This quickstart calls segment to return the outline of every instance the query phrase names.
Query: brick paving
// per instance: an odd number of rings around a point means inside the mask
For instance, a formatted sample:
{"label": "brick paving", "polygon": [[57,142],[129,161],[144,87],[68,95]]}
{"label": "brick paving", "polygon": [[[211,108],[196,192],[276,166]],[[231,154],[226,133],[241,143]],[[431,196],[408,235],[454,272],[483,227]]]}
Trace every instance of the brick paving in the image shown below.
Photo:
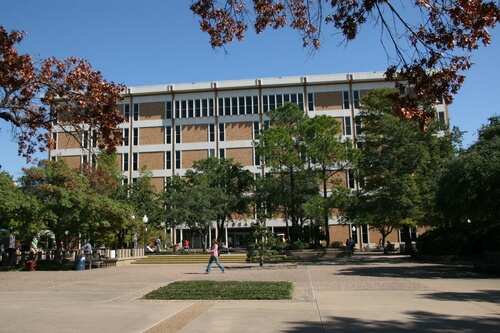
{"label": "brick paving", "polygon": [[[403,256],[363,255],[357,253],[354,257],[331,259],[315,263],[270,265],[228,264],[226,275],[214,269],[211,275],[203,274],[207,264],[169,265],[129,265],[81,271],[35,272],[0,272],[0,332],[34,331],[69,332],[99,331],[104,332],[256,332],[353,332],[361,330],[372,332],[383,332],[435,331],[428,323],[434,322],[438,331],[495,332],[500,326],[500,280],[498,276],[476,274],[470,264],[449,264],[418,262]],[[207,280],[291,281],[294,285],[293,299],[289,301],[154,301],[140,299],[145,293],[177,280]]]}

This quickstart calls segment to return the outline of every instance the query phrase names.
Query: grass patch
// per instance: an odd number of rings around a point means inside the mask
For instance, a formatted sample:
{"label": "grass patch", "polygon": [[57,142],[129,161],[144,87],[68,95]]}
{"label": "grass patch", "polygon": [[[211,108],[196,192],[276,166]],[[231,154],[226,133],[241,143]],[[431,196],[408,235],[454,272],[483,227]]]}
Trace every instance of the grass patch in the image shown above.
{"label": "grass patch", "polygon": [[157,289],[145,295],[144,299],[163,300],[286,300],[292,298],[293,284],[289,282],[240,281],[178,281]]}

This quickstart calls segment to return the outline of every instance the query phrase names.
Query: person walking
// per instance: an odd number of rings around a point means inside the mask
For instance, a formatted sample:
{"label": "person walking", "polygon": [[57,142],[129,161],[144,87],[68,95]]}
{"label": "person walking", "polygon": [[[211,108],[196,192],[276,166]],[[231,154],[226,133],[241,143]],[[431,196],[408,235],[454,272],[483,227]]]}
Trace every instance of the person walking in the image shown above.
{"label": "person walking", "polygon": [[220,269],[221,269],[222,273],[225,273],[225,269],[223,265],[221,264],[220,263],[218,258],[219,254],[218,249],[219,251],[219,246],[217,240],[213,239],[211,248],[208,250],[211,254],[206,271],[205,272],[205,273],[210,275],[212,262],[216,261],[215,262]]}
{"label": "person walking", "polygon": [[160,235],[155,241],[156,249],[156,254],[160,254],[162,252],[161,250],[162,240]]}
{"label": "person walking", "polygon": [[348,244],[351,256],[352,255],[354,255],[354,251],[355,243],[354,239],[350,238],[348,241]]}

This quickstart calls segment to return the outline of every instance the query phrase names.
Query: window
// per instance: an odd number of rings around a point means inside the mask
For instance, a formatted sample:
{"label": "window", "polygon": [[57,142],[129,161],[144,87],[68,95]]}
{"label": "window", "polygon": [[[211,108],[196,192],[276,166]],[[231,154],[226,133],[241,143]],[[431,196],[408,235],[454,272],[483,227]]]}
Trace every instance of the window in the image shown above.
{"label": "window", "polygon": [[312,93],[308,93],[308,111],[314,111],[314,94]]}
{"label": "window", "polygon": [[138,153],[133,153],[132,160],[132,170],[136,171],[137,169],[138,171]]}
{"label": "window", "polygon": [[215,157],[215,149],[209,149],[209,157]]}
{"label": "window", "polygon": [[139,105],[140,104],[134,103],[134,109],[133,120],[135,121],[139,120]]}
{"label": "window", "polygon": [[254,137],[253,136],[254,140],[255,138],[256,140],[260,133],[260,127],[259,122],[253,122],[253,135]]}
{"label": "window", "polygon": [[253,96],[253,103],[252,108],[253,110],[253,114],[257,114],[259,113],[259,109],[258,96]]}
{"label": "window", "polygon": [[140,143],[138,143],[139,136],[138,132],[139,130],[138,128],[134,128],[133,131],[133,145],[136,146]]}
{"label": "window", "polygon": [[344,135],[349,135],[349,137],[352,133],[351,124],[351,117],[347,116],[349,117],[344,117]]}
{"label": "window", "polygon": [[82,158],[82,164],[87,164],[88,159],[87,156],[88,155],[83,155]]}
{"label": "window", "polygon": [[260,157],[257,153],[255,149],[254,150],[254,164],[255,166],[259,166],[260,164]]}
{"label": "window", "polygon": [[355,121],[355,133],[356,135],[360,135],[362,132],[362,123],[360,119],[358,118],[356,118]]}
{"label": "window", "polygon": [[130,117],[130,105],[126,104],[124,105],[123,106],[123,115],[127,120],[128,122],[128,118]]}
{"label": "window", "polygon": [[172,103],[171,101],[167,101],[166,104],[166,119],[172,119]]}
{"label": "window", "polygon": [[124,129],[123,132],[123,146],[128,146],[129,144],[129,129]]}
{"label": "window", "polygon": [[283,95],[277,95],[276,98],[276,106],[279,107],[283,106],[284,102],[283,104]]}
{"label": "window", "polygon": [[130,115],[130,106],[129,104],[125,104],[124,107],[124,116],[128,122]]}
{"label": "window", "polygon": [[266,95],[264,96],[263,97],[263,111],[265,114],[268,110],[269,112],[269,107],[268,96]]}
{"label": "window", "polygon": [[368,225],[364,224],[360,226],[361,229],[362,243],[368,243]]}
{"label": "window", "polygon": [[227,98],[224,98],[224,113],[227,117],[228,116],[231,114],[231,99],[229,97],[225,97]]}
{"label": "window", "polygon": [[225,141],[225,125],[226,124],[223,123],[219,124],[219,141]]}
{"label": "window", "polygon": [[179,151],[175,151],[175,165],[176,169],[180,169],[181,167],[181,152]]}
{"label": "window", "polygon": [[181,143],[181,127],[182,126],[179,125],[175,126],[175,143]]}
{"label": "window", "polygon": [[180,102],[176,100],[174,106],[175,104],[175,118],[178,118],[176,119],[180,118]]}
{"label": "window", "polygon": [[209,142],[214,142],[215,140],[215,125],[213,124],[209,124]]}
{"label": "window", "polygon": [[239,103],[238,109],[239,111],[238,110],[239,115],[244,115],[245,113],[246,108],[245,107],[245,97],[239,97],[238,101]]}
{"label": "window", "polygon": [[201,117],[201,102],[198,98],[196,101],[195,99],[195,117]]}
{"label": "window", "polygon": [[275,99],[277,98],[273,95],[270,95],[269,98],[269,109],[271,110],[275,110],[276,108],[276,104]]}
{"label": "window", "polygon": [[219,116],[223,116],[224,114],[224,100],[223,98],[219,98],[218,101],[218,112]]}
{"label": "window", "polygon": [[359,105],[360,96],[360,92],[358,90],[354,90],[356,91],[353,91],[354,99],[354,106],[355,108],[359,108],[360,104]]}
{"label": "window", "polygon": [[438,119],[439,121],[444,123],[446,122],[445,117],[445,112],[440,111],[439,113],[438,111]]}
{"label": "window", "polygon": [[304,98],[302,93],[301,93],[299,94],[298,95],[298,103],[297,103],[300,109],[300,110],[304,110]]}
{"label": "window", "polygon": [[171,169],[172,164],[171,155],[171,151],[166,151],[166,169],[169,170]]}
{"label": "window", "polygon": [[219,158],[221,159],[225,159],[225,149],[221,148],[220,150],[219,148]]}
{"label": "window", "polygon": [[232,97],[231,100],[231,114],[234,115],[238,115],[238,98],[236,97]]}
{"label": "window", "polygon": [[187,104],[186,100],[181,100],[180,104],[181,108],[180,112],[181,114],[181,118],[186,118],[187,114]]}
{"label": "window", "polygon": [[343,107],[344,109],[348,109],[350,108],[349,99],[349,91],[343,91]]}
{"label": "window", "polygon": [[188,105],[188,116],[189,118],[193,118],[194,116],[194,100],[189,100],[187,101]]}
{"label": "window", "polygon": [[203,99],[202,102],[202,117],[207,117],[208,115],[208,101],[207,99]]}
{"label": "window", "polygon": [[57,132],[53,132],[52,135],[53,145],[54,143],[53,149],[57,149]]}
{"label": "window", "polygon": [[212,117],[214,116],[214,99],[209,99],[209,116]]}
{"label": "window", "polygon": [[123,159],[122,163],[123,167],[123,171],[128,171],[129,169],[129,155],[128,153],[124,153],[123,155]]}
{"label": "window", "polygon": [[95,130],[93,130],[92,133],[92,147],[96,148],[97,147],[98,139],[98,132]]}
{"label": "window", "polygon": [[438,121],[438,125],[440,130],[444,130],[446,129],[446,125],[445,112],[441,111],[439,111],[438,113],[437,111]]}
{"label": "window", "polygon": [[88,148],[88,139],[89,141],[88,135],[88,131],[86,130],[84,131],[83,132],[83,148]]}
{"label": "window", "polygon": [[167,126],[166,129],[166,142],[167,144],[171,144],[172,142],[172,135],[171,131],[172,133],[172,128],[171,126]]}

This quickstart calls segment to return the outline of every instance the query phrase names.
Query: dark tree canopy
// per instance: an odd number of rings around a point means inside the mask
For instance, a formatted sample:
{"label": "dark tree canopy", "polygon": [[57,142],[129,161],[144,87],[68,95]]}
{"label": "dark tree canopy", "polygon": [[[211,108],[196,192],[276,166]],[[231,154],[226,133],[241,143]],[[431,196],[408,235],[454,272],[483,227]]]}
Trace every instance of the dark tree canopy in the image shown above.
{"label": "dark tree canopy", "polygon": [[287,26],[300,32],[303,46],[318,50],[321,46],[321,38],[326,34],[341,34],[345,43],[357,38],[363,26],[372,25],[380,29],[380,41],[391,62],[386,71],[387,80],[395,81],[401,87],[406,85],[412,87],[414,94],[410,94],[405,100],[398,99],[401,104],[396,105],[396,111],[400,116],[425,122],[431,117],[431,113],[425,112],[423,106],[433,105],[436,100],[443,98],[448,103],[453,102],[453,95],[457,93],[466,78],[463,72],[473,66],[469,54],[481,45],[490,45],[491,37],[488,28],[494,28],[499,19],[500,8],[498,2],[475,0],[423,0],[405,1],[369,0],[192,0],[191,10],[199,17],[201,29],[209,34],[212,47],[222,47],[235,40],[243,40],[250,24],[258,34],[268,28],[278,29]]}

